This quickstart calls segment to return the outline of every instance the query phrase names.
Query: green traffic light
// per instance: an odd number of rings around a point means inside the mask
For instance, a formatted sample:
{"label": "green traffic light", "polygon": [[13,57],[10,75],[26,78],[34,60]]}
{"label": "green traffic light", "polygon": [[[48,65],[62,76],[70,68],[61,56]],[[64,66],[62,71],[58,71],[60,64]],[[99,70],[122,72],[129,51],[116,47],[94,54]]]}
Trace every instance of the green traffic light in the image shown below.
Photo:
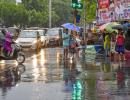
{"label": "green traffic light", "polygon": [[81,5],[80,4],[77,5],[80,9]]}
{"label": "green traffic light", "polygon": [[71,4],[72,8],[78,9],[82,9],[83,8],[83,4],[81,3],[73,3]]}
{"label": "green traffic light", "polygon": [[77,3],[78,9],[82,9],[83,8],[83,4],[82,3],[78,3],[78,5]]}
{"label": "green traffic light", "polygon": [[72,3],[72,7],[75,8],[76,8],[76,3]]}

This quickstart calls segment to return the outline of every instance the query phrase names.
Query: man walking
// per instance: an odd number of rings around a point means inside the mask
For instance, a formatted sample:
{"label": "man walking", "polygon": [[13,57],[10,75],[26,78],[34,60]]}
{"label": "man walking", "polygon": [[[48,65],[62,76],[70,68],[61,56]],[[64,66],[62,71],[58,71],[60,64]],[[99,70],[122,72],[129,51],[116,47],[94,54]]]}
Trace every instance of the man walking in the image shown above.
{"label": "man walking", "polygon": [[64,54],[64,59],[67,59],[69,50],[69,46],[70,34],[68,33],[68,29],[64,29],[64,31],[62,35],[63,41]]}

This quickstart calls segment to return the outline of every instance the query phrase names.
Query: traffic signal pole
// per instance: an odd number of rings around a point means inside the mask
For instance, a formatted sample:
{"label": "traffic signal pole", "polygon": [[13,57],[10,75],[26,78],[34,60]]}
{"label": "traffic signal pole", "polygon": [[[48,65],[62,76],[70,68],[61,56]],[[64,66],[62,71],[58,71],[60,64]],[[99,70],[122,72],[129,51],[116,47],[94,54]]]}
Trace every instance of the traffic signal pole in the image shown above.
{"label": "traffic signal pole", "polygon": [[[76,27],[76,20],[77,10],[75,8],[73,11],[73,23]],[[76,32],[77,31],[73,31],[74,36]]]}
{"label": "traffic signal pole", "polygon": [[[72,4],[71,5],[73,9],[73,23],[75,26],[78,21],[79,19],[80,21],[79,17],[80,18],[78,15],[78,10],[76,9],[82,9],[83,7],[83,3],[82,5],[81,0],[72,0]],[[73,33],[75,33],[74,31]]]}

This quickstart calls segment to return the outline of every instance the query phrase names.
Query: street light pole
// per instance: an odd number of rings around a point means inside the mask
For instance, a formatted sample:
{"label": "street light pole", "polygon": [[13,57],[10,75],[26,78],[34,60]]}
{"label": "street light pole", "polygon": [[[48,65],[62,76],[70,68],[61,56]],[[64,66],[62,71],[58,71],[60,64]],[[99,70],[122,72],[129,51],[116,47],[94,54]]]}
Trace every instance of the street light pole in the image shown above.
{"label": "street light pole", "polygon": [[51,24],[51,19],[52,13],[51,15],[52,6],[52,2],[53,1],[49,0],[49,28],[51,28],[52,22]]}

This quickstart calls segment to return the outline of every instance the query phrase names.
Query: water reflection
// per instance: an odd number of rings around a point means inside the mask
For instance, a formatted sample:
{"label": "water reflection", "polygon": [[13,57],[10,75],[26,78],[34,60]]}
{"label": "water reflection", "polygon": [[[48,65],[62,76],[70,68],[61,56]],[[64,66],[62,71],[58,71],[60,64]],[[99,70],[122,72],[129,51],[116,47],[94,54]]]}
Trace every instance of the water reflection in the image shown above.
{"label": "water reflection", "polygon": [[68,61],[64,61],[64,66],[63,79],[65,83],[65,91],[72,91],[73,84],[75,83],[76,75],[76,71],[75,66],[76,68],[75,63],[69,63]]}
{"label": "water reflection", "polygon": [[45,58],[44,51],[42,51],[34,55],[33,56],[33,61],[32,59],[33,64],[32,67],[33,65],[32,69],[33,67],[32,72],[33,80],[31,80],[36,82],[41,80],[46,81],[47,80],[46,77],[46,69],[44,65],[46,61]]}
{"label": "water reflection", "polygon": [[71,92],[72,93],[72,97],[71,95],[72,100],[82,100],[83,98],[83,89],[82,86],[83,88],[82,84],[83,85],[81,81],[82,80],[76,77],[78,77],[80,73],[77,69],[76,62],[74,61],[72,62],[68,61],[64,61],[64,65],[63,78],[65,86],[64,89],[65,92]]}
{"label": "water reflection", "polygon": [[41,66],[45,64],[47,62],[46,53],[43,49],[41,51],[33,55],[32,58],[33,59],[32,62],[34,67],[38,66],[40,63]]}
{"label": "water reflection", "polygon": [[83,88],[82,83],[80,79],[77,79],[73,85],[72,99],[73,100],[83,100]]}
{"label": "water reflection", "polygon": [[[130,86],[129,88],[130,85],[130,81],[129,83],[130,77],[129,78],[130,74],[130,67],[126,67],[125,64],[126,66],[126,62],[121,62],[120,60],[118,68],[116,72],[116,77],[118,89],[119,91],[123,91],[127,89],[130,89]],[[127,92],[129,91],[124,91]],[[130,94],[130,91],[129,92]]]}
{"label": "water reflection", "polygon": [[[45,82],[52,82],[61,80],[61,74],[62,76],[61,71],[62,73],[61,65],[62,61],[61,56],[61,54],[59,50],[55,51],[52,49],[51,51],[41,50],[42,51],[38,53],[33,55],[32,59],[31,63],[32,61],[32,65],[29,67],[31,67],[31,71],[27,72],[25,76],[28,76],[24,78],[24,81],[29,81],[33,82],[32,81],[36,82],[40,81]],[[48,55],[50,56],[47,56]]]}
{"label": "water reflection", "polygon": [[0,60],[0,64],[5,64],[5,60]]}
{"label": "water reflection", "polygon": [[125,73],[124,73],[122,69],[121,71],[120,65],[119,67],[116,74],[117,81],[117,85],[119,90],[124,88],[125,86]]}
{"label": "water reflection", "polygon": [[25,66],[23,65],[20,65],[16,66],[11,66],[3,70],[0,74],[0,89],[3,97],[4,96],[6,95],[8,90],[9,90],[13,87],[18,85],[18,81],[19,82],[21,78],[21,74],[25,71]]}
{"label": "water reflection", "polygon": [[[109,95],[111,96],[112,100],[118,100],[120,98],[124,98],[121,100],[130,100],[128,99],[130,95],[130,76],[129,78],[130,72],[130,67],[126,66],[128,62],[126,61],[120,61],[117,63],[113,65],[115,66],[112,66],[116,68],[113,68],[113,74],[112,78],[113,76],[113,78],[107,82],[106,80],[106,82],[109,86],[109,91],[110,91]],[[109,85],[108,83],[109,81]]]}
{"label": "water reflection", "polygon": [[111,68],[111,62],[109,58],[104,58],[106,59],[102,62],[101,71],[101,72],[108,73],[106,72],[111,72],[112,71]]}

